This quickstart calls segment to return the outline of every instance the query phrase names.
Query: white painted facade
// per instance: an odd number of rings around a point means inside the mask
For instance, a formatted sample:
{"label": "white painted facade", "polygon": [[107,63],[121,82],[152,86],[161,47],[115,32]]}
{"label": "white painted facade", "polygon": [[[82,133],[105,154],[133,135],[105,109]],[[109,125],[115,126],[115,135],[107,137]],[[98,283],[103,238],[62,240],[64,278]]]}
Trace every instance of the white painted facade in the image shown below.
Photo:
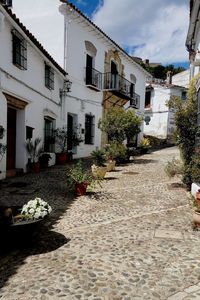
{"label": "white painted facade", "polygon": [[[16,136],[15,167],[26,171],[27,155],[25,147],[26,135],[26,126],[33,127],[33,140],[37,137],[44,138],[44,118],[49,117],[55,120],[55,127],[59,127],[63,125],[61,115],[61,105],[60,90],[63,89],[64,80],[66,79],[64,73],[61,73],[52,62],[36,45],[26,34],[2,5],[0,5],[0,124],[5,128],[6,132],[4,139],[0,141],[7,144],[7,110],[10,105],[16,112]],[[16,29],[27,43],[27,70],[22,70],[12,63],[12,30]],[[54,71],[54,89],[48,89],[45,85],[45,63],[52,67]],[[22,109],[17,108],[9,103],[8,102],[5,94],[25,103],[25,107]],[[0,164],[0,171],[1,169],[0,179],[5,178],[6,174],[6,154]]]}
{"label": "white painted facade", "polygon": [[144,123],[144,134],[156,137],[160,139],[166,139],[170,140],[173,134],[175,128],[174,117],[174,112],[170,111],[166,104],[169,100],[171,96],[178,96],[181,98],[185,99],[186,88],[173,85],[165,85],[155,84],[151,83],[151,97],[150,106],[145,109],[145,117],[150,117],[150,121],[149,124]]}
{"label": "white painted facade", "polygon": [[190,70],[188,70],[190,69],[186,70],[177,74],[172,76],[172,84],[174,85],[183,87],[188,88],[189,86],[190,74]]}
{"label": "white painted facade", "polygon": [[[103,97],[103,90],[98,91],[88,88],[85,81],[86,73],[86,55],[90,54],[84,42],[90,42],[96,50],[96,55],[93,55],[93,68],[102,73],[102,81],[104,80],[105,64],[105,53],[109,51],[109,50],[118,51],[124,68],[125,78],[130,81],[130,75],[133,74],[136,78],[135,92],[140,95],[140,107],[137,111],[138,114],[143,115],[144,111],[145,87],[146,77],[150,75],[130,57],[99,29],[96,26],[73,7],[67,4],[62,4],[59,9],[65,20],[65,57],[64,64],[69,76],[72,86],[71,93],[67,96],[66,113],[71,114],[75,114],[78,125],[84,130],[85,115],[90,114],[94,116],[95,122],[95,128],[94,141],[93,145],[85,145],[83,141],[80,146],[77,147],[77,157],[90,156],[91,151],[101,146],[101,132],[98,128],[98,124],[99,120],[102,116],[103,106],[102,107]],[[125,108],[128,108],[128,103]],[[141,133],[140,140],[143,134]]]}

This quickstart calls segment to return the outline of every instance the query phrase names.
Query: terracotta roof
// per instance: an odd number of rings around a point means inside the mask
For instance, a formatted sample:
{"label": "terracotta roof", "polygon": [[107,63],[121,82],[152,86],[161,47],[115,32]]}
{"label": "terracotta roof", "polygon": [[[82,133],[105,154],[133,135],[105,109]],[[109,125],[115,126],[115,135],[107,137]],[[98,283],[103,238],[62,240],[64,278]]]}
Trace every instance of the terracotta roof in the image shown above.
{"label": "terracotta roof", "polygon": [[112,39],[99,27],[93,22],[85,15],[72,3],[67,0],[61,0],[59,1],[68,5],[78,13],[86,20],[92,25],[100,32],[109,40],[129,58],[133,61],[133,63],[137,65],[140,69],[147,74],[149,75],[147,76],[151,76],[151,74],[146,71],[143,67],[136,62],[134,60],[132,56],[131,56],[121,47]]}
{"label": "terracotta roof", "polygon": [[44,48],[42,45],[35,37],[23,24],[9,8],[5,5],[2,5],[0,2],[0,6],[4,8],[4,9],[8,14],[15,22],[21,29],[26,35],[33,43],[46,57],[55,67],[58,70],[64,75],[67,75],[67,73],[53,58]]}

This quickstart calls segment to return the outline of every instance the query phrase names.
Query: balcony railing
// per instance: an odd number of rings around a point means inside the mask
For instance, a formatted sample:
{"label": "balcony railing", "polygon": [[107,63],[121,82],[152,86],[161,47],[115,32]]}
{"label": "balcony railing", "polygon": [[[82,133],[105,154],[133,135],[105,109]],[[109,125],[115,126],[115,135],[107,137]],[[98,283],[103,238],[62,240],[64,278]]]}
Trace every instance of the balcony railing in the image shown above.
{"label": "balcony railing", "polygon": [[93,68],[86,67],[86,84],[89,88],[100,91],[102,88],[102,73]]}
{"label": "balcony railing", "polygon": [[117,74],[109,72],[108,73],[104,73],[104,84],[103,89],[106,90],[112,91],[115,94],[125,99],[130,100],[130,105],[135,108],[139,108],[140,96],[134,92],[134,84],[129,81],[123,77],[118,74]]}

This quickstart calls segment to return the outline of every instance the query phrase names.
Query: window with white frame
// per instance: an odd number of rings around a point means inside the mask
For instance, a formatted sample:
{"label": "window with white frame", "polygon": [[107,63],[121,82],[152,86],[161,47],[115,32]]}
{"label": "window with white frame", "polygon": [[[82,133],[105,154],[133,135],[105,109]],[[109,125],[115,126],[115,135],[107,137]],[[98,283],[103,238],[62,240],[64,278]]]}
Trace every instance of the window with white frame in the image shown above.
{"label": "window with white frame", "polygon": [[27,43],[23,36],[16,30],[14,28],[12,31],[12,58],[13,64],[22,70],[26,70],[27,68]]}
{"label": "window with white frame", "polygon": [[53,90],[54,88],[54,71],[52,67],[46,64],[45,65],[45,85],[48,89]]}

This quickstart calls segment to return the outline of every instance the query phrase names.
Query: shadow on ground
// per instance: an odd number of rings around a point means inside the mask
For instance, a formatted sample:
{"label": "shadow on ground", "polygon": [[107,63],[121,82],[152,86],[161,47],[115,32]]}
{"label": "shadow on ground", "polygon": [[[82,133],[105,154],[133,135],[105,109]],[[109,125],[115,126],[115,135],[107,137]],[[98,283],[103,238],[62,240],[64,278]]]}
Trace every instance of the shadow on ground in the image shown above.
{"label": "shadow on ground", "polygon": [[7,280],[17,272],[18,268],[22,266],[25,262],[25,260],[28,256],[42,254],[54,251],[69,242],[70,240],[63,235],[59,233],[53,231],[49,231],[45,228],[42,228],[40,233],[31,235],[23,236],[18,235],[12,236],[12,233],[8,236],[1,237],[0,260],[0,289],[6,284]]}

